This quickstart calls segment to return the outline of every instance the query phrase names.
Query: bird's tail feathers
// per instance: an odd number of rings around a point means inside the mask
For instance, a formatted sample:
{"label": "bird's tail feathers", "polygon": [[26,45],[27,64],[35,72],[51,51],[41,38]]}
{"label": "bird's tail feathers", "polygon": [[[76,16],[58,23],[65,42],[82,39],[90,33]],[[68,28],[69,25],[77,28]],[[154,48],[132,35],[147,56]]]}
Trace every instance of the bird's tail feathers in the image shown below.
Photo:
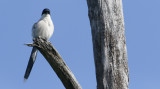
{"label": "bird's tail feathers", "polygon": [[37,50],[38,51],[36,47],[33,47],[30,57],[26,71],[24,77],[25,82],[28,78],[32,69],[34,63],[36,59],[37,54]]}

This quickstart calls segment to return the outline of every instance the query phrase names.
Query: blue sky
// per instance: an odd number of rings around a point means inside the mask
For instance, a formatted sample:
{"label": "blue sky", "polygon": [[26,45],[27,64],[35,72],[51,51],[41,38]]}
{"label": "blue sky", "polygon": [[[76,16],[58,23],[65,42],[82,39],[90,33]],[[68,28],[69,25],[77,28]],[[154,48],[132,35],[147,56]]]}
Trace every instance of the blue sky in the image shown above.
{"label": "blue sky", "polygon": [[[1,49],[0,54],[1,61],[0,64],[0,89],[64,89],[64,88],[61,82],[46,60],[44,58],[39,51],[36,61],[29,78],[24,84],[23,77],[26,69],[30,54],[32,48],[22,45],[25,43],[32,43],[31,31],[32,25],[40,18],[42,10],[47,7],[51,10],[51,16],[55,26],[55,32],[50,40],[54,46],[62,56],[64,60],[76,77],[83,89],[96,89],[95,67],[94,64],[92,44],[91,32],[89,20],[88,15],[88,10],[86,0],[28,0],[24,1],[20,0],[1,0],[0,5],[0,27],[1,25],[0,33],[1,33],[0,37],[1,41],[0,48]],[[159,31],[160,11],[159,12],[160,5],[160,0],[123,0],[123,6],[125,26],[126,44],[127,42],[128,59],[130,80],[129,85],[131,89],[159,89],[160,81],[160,70],[159,72],[160,64],[159,52],[160,48],[160,34],[159,36],[160,30]]]}

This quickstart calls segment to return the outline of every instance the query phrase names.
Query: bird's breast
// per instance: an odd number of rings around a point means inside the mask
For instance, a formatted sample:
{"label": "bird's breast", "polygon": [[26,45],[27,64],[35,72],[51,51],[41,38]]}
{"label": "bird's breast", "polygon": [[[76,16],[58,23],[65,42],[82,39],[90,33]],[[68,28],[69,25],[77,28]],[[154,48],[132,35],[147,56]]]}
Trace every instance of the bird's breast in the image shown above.
{"label": "bird's breast", "polygon": [[33,26],[32,32],[33,34],[33,38],[40,37],[45,38],[43,39],[49,40],[53,33],[54,29],[54,27],[52,21],[45,19],[41,20],[36,23],[36,26]]}

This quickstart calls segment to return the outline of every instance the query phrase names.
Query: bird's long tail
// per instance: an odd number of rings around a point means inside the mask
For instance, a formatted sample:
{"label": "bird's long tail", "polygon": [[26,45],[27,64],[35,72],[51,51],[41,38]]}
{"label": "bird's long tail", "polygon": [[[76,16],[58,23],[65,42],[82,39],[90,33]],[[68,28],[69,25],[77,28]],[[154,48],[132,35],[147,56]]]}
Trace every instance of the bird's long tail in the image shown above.
{"label": "bird's long tail", "polygon": [[32,69],[34,63],[36,59],[37,54],[37,50],[38,51],[36,47],[33,47],[30,57],[26,71],[24,77],[24,79],[28,79],[29,76]]}

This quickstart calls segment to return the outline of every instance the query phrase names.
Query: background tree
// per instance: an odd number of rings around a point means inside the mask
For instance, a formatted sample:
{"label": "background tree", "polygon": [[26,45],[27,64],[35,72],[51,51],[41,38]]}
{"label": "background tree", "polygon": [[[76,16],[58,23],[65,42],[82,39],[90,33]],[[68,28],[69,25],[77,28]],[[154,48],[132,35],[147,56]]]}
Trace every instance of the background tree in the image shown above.
{"label": "background tree", "polygon": [[128,89],[129,77],[128,71],[127,56],[127,51],[126,46],[125,35],[124,20],[122,6],[122,0],[87,0],[88,8],[88,14],[89,16],[92,33],[93,46],[94,54],[95,65],[96,69],[97,89]]}

